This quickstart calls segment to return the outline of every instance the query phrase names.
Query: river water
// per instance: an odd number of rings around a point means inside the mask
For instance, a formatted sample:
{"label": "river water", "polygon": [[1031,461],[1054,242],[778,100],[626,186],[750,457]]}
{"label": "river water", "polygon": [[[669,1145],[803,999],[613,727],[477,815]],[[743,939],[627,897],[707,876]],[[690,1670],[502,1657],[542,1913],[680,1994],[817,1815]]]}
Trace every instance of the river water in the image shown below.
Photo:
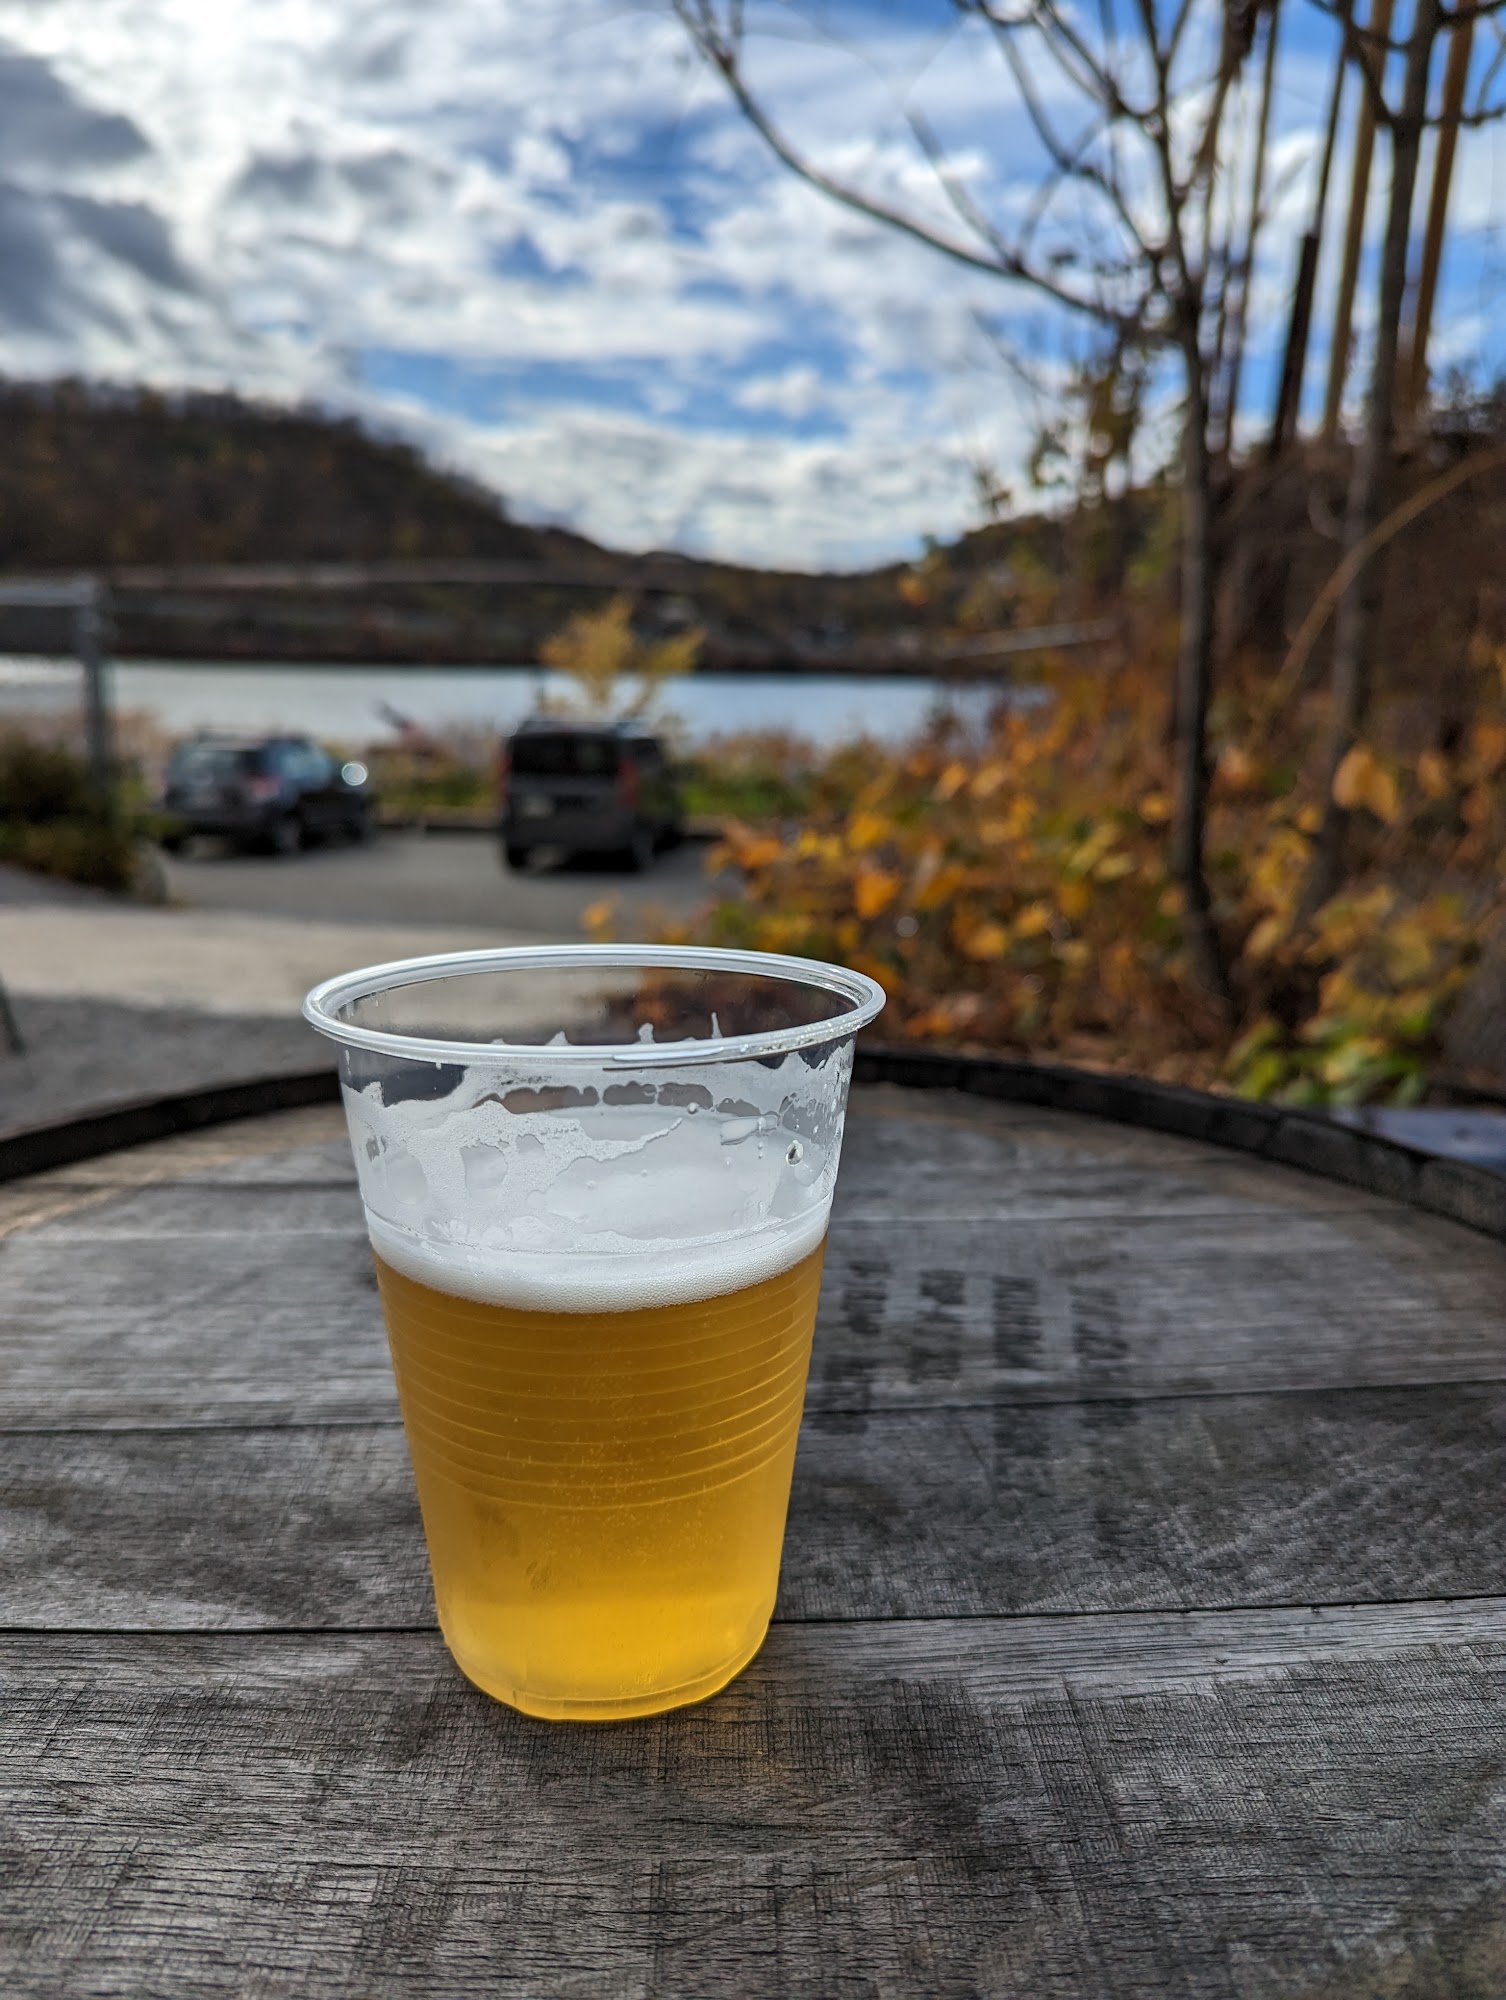
{"label": "river water", "polygon": [[[559,676],[534,668],[475,669],[301,666],[129,660],[110,667],[111,701],[120,712],[141,715],[172,736],[207,727],[249,732],[300,731],[350,748],[392,737],[394,712],[430,731],[477,727],[493,731],[511,726],[565,686]],[[784,730],[822,747],[864,736],[891,743],[908,739],[943,709],[970,723],[984,720],[997,691],[977,684],[945,685],[921,676],[706,674],[679,680],[665,695],[663,710],[687,744],[743,731]],[[78,701],[79,675],[72,663],[0,659],[0,720],[72,707]]]}

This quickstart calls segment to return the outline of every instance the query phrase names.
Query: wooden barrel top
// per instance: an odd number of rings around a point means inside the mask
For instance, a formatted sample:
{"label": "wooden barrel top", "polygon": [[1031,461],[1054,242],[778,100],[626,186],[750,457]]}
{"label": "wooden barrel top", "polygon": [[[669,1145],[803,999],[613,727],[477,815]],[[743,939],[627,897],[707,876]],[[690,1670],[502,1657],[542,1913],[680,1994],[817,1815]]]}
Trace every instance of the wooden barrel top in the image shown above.
{"label": "wooden barrel top", "polygon": [[332,1106],[291,1111],[108,1156],[0,1186],[0,1992],[5,1995],[678,1996],[1229,1996],[1500,1996],[1506,1970],[1506,1247],[1456,1221],[1196,1141],[973,1096],[868,1084],[854,1092],[774,1629],[734,1686],[698,1709],[595,1729],[534,1722],[487,1700],[463,1680],[440,1644],[342,1120]]}

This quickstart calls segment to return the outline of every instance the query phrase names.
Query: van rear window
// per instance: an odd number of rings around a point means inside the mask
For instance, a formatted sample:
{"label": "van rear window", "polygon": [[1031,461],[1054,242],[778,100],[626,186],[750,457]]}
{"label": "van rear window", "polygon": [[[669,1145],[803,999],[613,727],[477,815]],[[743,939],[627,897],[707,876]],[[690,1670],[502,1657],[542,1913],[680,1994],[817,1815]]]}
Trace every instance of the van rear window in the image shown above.
{"label": "van rear window", "polygon": [[530,733],[513,738],[510,748],[511,769],[519,776],[538,778],[616,778],[619,767],[619,743],[611,737],[572,733]]}

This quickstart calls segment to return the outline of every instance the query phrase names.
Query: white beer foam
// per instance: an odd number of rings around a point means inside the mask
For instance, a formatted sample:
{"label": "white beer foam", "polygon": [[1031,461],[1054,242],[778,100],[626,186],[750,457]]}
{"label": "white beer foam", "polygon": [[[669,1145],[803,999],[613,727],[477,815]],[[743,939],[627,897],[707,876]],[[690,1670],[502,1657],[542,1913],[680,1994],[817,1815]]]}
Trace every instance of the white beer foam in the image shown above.
{"label": "white beer foam", "polygon": [[776,1275],[812,1252],[824,1234],[834,1185],[849,1051],[838,1051],[820,1073],[735,1064],[694,1077],[624,1079],[621,1072],[572,1077],[565,1102],[559,1087],[473,1068],[445,1099],[383,1102],[379,1084],[344,1094],[372,1244],[386,1262],[419,1282],[478,1301],[565,1312],[638,1309],[715,1297]]}
{"label": "white beer foam", "polygon": [[825,1234],[826,1210],[801,1218],[798,1224],[714,1243],[676,1244],[671,1249],[607,1254],[484,1253],[451,1244],[441,1245],[397,1231],[367,1210],[372,1247],[386,1263],[413,1280],[452,1295],[482,1303],[560,1313],[624,1311],[688,1304],[724,1295],[779,1275],[815,1250]]}

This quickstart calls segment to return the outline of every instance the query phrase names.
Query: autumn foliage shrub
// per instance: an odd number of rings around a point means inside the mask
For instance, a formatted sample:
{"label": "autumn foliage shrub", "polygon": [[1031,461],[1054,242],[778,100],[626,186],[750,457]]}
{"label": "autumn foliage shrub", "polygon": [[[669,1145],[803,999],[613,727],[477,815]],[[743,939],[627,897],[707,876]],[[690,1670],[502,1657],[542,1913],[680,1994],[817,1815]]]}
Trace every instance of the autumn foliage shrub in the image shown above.
{"label": "autumn foliage shrub", "polygon": [[1500,659],[1482,661],[1476,714],[1453,748],[1362,745],[1338,772],[1339,802],[1352,809],[1350,870],[1340,893],[1309,915],[1303,904],[1321,808],[1303,753],[1321,719],[1306,714],[1271,739],[1261,726],[1258,697],[1225,696],[1213,718],[1217,755],[1207,831],[1210,881],[1234,1002],[1213,1003],[1189,976],[1179,893],[1169,877],[1170,759],[1166,672],[1145,665],[1061,672],[1040,710],[1001,712],[980,742],[941,729],[896,755],[870,746],[845,749],[814,774],[803,817],[733,823],[717,860],[740,871],[741,893],[718,902],[694,930],[709,942],[841,959],[873,974],[890,992],[885,1037],[1069,1059],[1299,1102],[1405,1101],[1424,1087],[1448,1010],[1480,954],[1498,911],[1506,846],[1506,692]]}
{"label": "autumn foliage shrub", "polygon": [[810,806],[820,760],[810,744],[787,731],[769,730],[714,737],[703,743],[680,765],[680,786],[684,808],[691,817],[777,819],[804,814]]}
{"label": "autumn foliage shrub", "polygon": [[0,859],[30,870],[112,890],[132,888],[138,872],[138,845],[147,827],[141,817],[110,808],[96,796],[84,761],[66,747],[17,730],[0,733]]}

